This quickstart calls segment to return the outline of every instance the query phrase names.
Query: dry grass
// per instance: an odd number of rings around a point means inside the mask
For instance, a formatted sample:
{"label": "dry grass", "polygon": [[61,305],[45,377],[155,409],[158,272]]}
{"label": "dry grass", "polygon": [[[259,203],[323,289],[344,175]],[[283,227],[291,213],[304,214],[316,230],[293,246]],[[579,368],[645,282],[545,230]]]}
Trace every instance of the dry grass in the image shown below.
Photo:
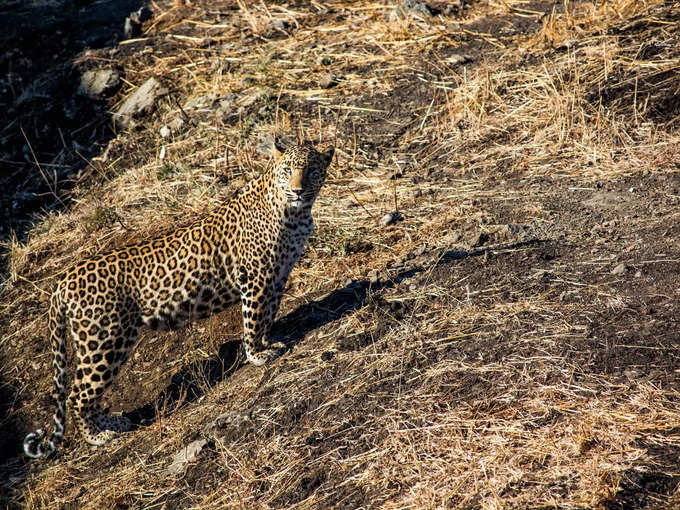
{"label": "dry grass", "polygon": [[[158,5],[140,40],[120,44],[128,85],[113,102],[121,100],[152,73],[172,84],[172,91],[136,132],[120,133],[84,172],[69,208],[46,215],[24,241],[9,242],[10,274],[0,304],[3,321],[3,373],[17,402],[14,416],[28,429],[48,415],[48,404],[36,392],[50,391],[44,335],[45,296],[61,269],[87,255],[162,232],[206,214],[268,162],[256,149],[262,135],[303,130],[306,138],[337,139],[337,158],[315,211],[318,232],[293,276],[280,313],[280,333],[298,341],[291,352],[265,370],[249,366],[212,372],[227,341],[238,340],[238,315],[228,313],[160,338],[148,335],[109,400],[112,408],[129,412],[151,402],[157,415],[106,448],[89,449],[70,428],[61,457],[44,463],[9,459],[6,504],[35,508],[449,508],[673,508],[680,504],[679,400],[676,272],[680,267],[677,220],[679,32],[678,7],[663,1],[566,2],[542,15],[534,4],[520,0],[473,2],[462,15],[390,19],[391,5],[367,2],[282,5],[240,1]],[[178,478],[163,473],[176,450],[201,436],[211,442]],[[177,107],[194,96],[230,97],[231,113],[221,118],[213,105],[203,111]],[[249,411],[247,425],[215,433],[204,430],[220,413]],[[157,399],[174,374],[183,374],[177,398]],[[159,127],[187,114],[189,120],[168,138],[160,138]],[[394,226],[380,227],[380,217],[396,208],[404,217]],[[319,82],[330,71],[338,85],[324,89]],[[620,262],[630,269],[623,277],[610,274]],[[369,284],[368,271],[379,271],[380,282]]]}

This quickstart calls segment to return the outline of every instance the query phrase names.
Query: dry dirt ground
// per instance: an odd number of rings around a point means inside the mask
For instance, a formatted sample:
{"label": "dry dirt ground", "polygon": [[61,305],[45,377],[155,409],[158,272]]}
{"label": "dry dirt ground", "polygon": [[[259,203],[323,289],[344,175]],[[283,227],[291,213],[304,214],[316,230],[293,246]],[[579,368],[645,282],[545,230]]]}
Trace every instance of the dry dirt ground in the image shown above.
{"label": "dry dirt ground", "polygon": [[[418,4],[396,11],[394,2],[346,1],[284,2],[217,1],[151,2],[152,16],[132,39],[123,37],[123,20],[139,3],[99,1],[65,7],[8,3],[4,9],[2,107],[10,114],[2,135],[3,284],[0,299],[0,504],[12,508],[241,508],[680,509],[680,225],[678,221],[680,198],[680,5],[669,1],[555,2],[499,0]],[[46,299],[58,273],[78,259],[189,223],[209,211],[268,163],[267,138],[297,132],[311,139],[336,140],[337,156],[315,211],[317,232],[289,284],[273,334],[287,342],[291,351],[265,369],[244,365],[239,354],[240,321],[235,309],[169,334],[146,334],[106,401],[111,411],[129,416],[137,428],[103,448],[89,447],[70,426],[57,458],[31,462],[19,454],[23,435],[51,419],[50,377],[46,330]],[[169,90],[127,132],[113,127],[110,114],[152,75]],[[83,71],[113,68],[123,76],[120,88],[109,98],[87,99],[74,93]],[[201,438],[205,443],[195,458],[172,474],[166,471],[177,451]],[[27,36],[25,15],[41,19]]]}

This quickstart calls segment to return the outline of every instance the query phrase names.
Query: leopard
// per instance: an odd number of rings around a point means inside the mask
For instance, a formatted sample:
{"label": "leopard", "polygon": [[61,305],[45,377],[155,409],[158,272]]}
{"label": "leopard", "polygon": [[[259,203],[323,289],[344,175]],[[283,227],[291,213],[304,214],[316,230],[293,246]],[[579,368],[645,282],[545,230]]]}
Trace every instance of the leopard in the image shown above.
{"label": "leopard", "polygon": [[[332,144],[298,140],[287,148],[277,142],[273,144],[274,161],[257,177],[252,179],[211,213],[189,225],[152,239],[131,244],[78,262],[60,276],[49,299],[48,328],[52,356],[53,390],[51,396],[55,407],[50,435],[40,428],[25,436],[23,447],[25,454],[33,459],[53,456],[64,437],[68,404],[79,432],[90,445],[102,446],[133,427],[126,416],[111,416],[102,408],[101,399],[116,377],[136,344],[141,330],[172,330],[240,303],[243,331],[241,344],[247,361],[257,367],[271,362],[286,351],[286,344],[270,340],[270,331],[291,271],[300,258],[314,227],[312,208],[324,183],[335,149]],[[67,400],[67,345],[69,334],[72,340],[74,364],[70,392]]]}

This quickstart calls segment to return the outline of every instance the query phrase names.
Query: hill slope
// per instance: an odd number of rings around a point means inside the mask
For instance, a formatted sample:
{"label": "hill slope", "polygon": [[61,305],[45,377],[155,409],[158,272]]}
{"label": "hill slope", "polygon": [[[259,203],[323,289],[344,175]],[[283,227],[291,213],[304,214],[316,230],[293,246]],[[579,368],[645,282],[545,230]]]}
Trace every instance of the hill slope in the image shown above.
{"label": "hill slope", "polygon": [[[9,240],[7,278],[1,298],[3,427],[11,453],[2,464],[2,504],[32,508],[647,508],[673,508],[680,505],[680,349],[678,345],[680,143],[680,8],[666,1],[569,3],[488,0],[395,10],[395,6],[361,1],[272,4],[220,1],[157,3],[138,37],[78,56],[76,71],[114,67],[124,73],[123,87],[105,103],[110,112],[153,74],[169,90],[132,130],[108,133],[103,148],[76,177],[66,205],[45,213],[22,240]],[[60,270],[82,257],[169,230],[204,215],[267,163],[266,142],[271,133],[290,134],[299,128],[307,138],[336,139],[337,156],[315,211],[317,234],[291,279],[274,333],[291,344],[291,351],[266,369],[239,364],[239,311],[231,310],[178,332],[146,336],[106,401],[113,412],[126,412],[139,428],[104,448],[90,448],[69,428],[59,458],[30,463],[16,451],[25,433],[45,423],[51,413],[45,299]],[[173,474],[166,471],[177,451],[200,438],[206,441],[195,459]],[[397,222],[384,226],[382,216],[392,213]]]}

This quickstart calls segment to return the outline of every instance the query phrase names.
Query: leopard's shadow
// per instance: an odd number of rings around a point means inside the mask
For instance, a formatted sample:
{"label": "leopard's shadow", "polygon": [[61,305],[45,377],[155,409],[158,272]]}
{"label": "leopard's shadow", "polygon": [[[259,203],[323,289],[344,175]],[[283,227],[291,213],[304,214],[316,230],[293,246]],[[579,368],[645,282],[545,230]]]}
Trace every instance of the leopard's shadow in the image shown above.
{"label": "leopard's shadow", "polygon": [[[271,337],[277,341],[283,341],[290,348],[302,341],[307,334],[368,305],[372,297],[426,270],[423,266],[416,266],[398,272],[385,282],[372,283],[367,280],[354,281],[343,287],[333,291],[322,299],[303,304],[276,321],[272,328]],[[126,414],[136,426],[146,426],[152,424],[158,417],[159,410],[174,410],[201,397],[206,390],[225,380],[244,364],[241,352],[241,343],[232,341],[221,345],[216,356],[184,367],[177,373],[173,375],[171,383],[152,401]],[[506,250],[544,242],[536,240],[516,244],[471,250],[453,250],[442,252],[434,266],[445,265],[458,260],[483,255],[489,251]]]}

